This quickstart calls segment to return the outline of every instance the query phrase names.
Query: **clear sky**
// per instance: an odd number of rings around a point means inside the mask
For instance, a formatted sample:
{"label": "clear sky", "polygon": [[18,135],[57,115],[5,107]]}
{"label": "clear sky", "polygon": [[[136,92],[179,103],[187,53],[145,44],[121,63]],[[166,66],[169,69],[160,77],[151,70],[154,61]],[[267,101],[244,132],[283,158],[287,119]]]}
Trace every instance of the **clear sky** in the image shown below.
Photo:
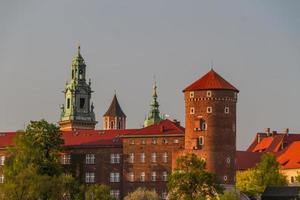
{"label": "clear sky", "polygon": [[239,149],[245,149],[254,137],[255,133],[269,127],[274,130],[282,130],[288,127],[294,132],[300,132],[300,9],[300,1],[294,0],[225,0],[193,0],[125,0],[87,1],[77,0],[19,1],[0,1],[0,131],[12,131],[23,128],[28,121],[44,118],[51,122],[58,122],[60,114],[60,105],[64,102],[63,91],[66,81],[70,79],[70,66],[72,58],[76,51],[76,44],[80,41],[82,53],[87,65],[87,76],[92,79],[92,88],[95,92],[92,97],[95,107],[96,117],[99,122],[97,128],[102,128],[102,116],[111,102],[115,88],[122,108],[127,115],[127,127],[132,128],[140,127],[149,109],[154,74],[157,80],[159,100],[162,112],[184,123],[184,104],[182,90],[183,88],[209,71],[211,59],[215,70],[240,90],[238,105],[238,124],[237,145]]}

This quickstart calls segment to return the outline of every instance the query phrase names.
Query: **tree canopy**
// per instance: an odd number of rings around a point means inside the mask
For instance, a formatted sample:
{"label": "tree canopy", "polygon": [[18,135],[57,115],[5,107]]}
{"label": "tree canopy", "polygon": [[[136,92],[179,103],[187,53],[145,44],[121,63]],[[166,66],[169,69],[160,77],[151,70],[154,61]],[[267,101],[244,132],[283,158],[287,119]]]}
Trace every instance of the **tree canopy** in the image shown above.
{"label": "tree canopy", "polygon": [[159,197],[157,193],[153,190],[148,190],[144,188],[139,188],[137,189],[133,192],[128,194],[124,199],[125,200],[159,200]]}
{"label": "tree canopy", "polygon": [[214,198],[224,189],[217,183],[217,179],[215,174],[207,172],[205,169],[205,161],[199,158],[194,154],[188,154],[190,155],[181,156],[177,158],[176,163],[176,167],[174,171],[168,178],[169,200],[200,200],[210,198]]}
{"label": "tree canopy", "polygon": [[280,166],[278,162],[277,163],[276,158],[273,154],[269,153],[265,153],[267,154],[263,154],[261,160],[254,168],[246,170],[247,171],[237,172],[237,181],[236,185],[238,189],[246,194],[253,196],[261,194],[265,189],[268,186],[282,186],[287,185],[287,181],[286,177],[282,174],[280,172]]}

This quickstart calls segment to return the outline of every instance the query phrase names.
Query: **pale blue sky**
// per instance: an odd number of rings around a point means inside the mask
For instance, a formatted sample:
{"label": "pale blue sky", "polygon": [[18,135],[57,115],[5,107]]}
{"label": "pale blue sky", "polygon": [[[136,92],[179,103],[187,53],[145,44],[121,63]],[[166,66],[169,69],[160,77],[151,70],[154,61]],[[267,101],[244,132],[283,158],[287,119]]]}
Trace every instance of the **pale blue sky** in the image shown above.
{"label": "pale blue sky", "polygon": [[64,101],[62,91],[66,81],[70,79],[70,68],[71,60],[76,51],[76,43],[80,42],[83,55],[87,64],[88,75],[92,80],[92,88],[95,92],[92,98],[99,123],[97,128],[102,128],[102,116],[108,107],[116,89],[121,106],[128,117],[128,128],[140,127],[148,111],[152,93],[153,75],[156,75],[161,111],[184,122],[184,106],[182,89],[207,72],[210,68],[210,60],[214,61],[214,69],[240,90],[238,105],[238,126],[237,143],[239,149],[245,149],[253,139],[255,133],[268,127],[279,130],[289,127],[293,132],[300,132],[300,38],[300,1],[252,0],[206,0],[157,0],[83,1],[79,0],[17,1],[0,1],[0,131],[12,131],[23,128],[28,121],[44,118],[54,123],[59,120],[60,105]]}

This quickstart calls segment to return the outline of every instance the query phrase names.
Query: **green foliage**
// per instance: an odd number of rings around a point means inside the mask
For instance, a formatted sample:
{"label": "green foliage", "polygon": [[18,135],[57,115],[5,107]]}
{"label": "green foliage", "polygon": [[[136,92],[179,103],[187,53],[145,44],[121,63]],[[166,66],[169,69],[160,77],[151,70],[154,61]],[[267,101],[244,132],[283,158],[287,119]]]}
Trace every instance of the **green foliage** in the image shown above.
{"label": "green foliage", "polygon": [[98,185],[94,184],[96,185],[90,185],[86,186],[85,191],[85,200],[115,200],[115,198],[111,197],[110,194],[110,190],[108,186],[104,185]]}
{"label": "green foliage", "polygon": [[139,188],[137,189],[133,192],[128,194],[124,199],[125,200],[159,200],[159,197],[157,193],[153,190],[148,190],[144,188]]}
{"label": "green foliage", "polygon": [[278,162],[277,163],[276,158],[273,154],[269,153],[267,153],[262,155],[261,162],[257,164],[255,168],[240,172],[237,173],[237,182],[236,184],[237,188],[246,194],[254,196],[260,194],[264,191],[267,186],[282,186],[287,185],[287,181],[286,177],[282,174],[280,172],[280,166]]}
{"label": "green foliage", "polygon": [[224,192],[225,193],[219,196],[219,200],[240,200],[240,195],[235,191],[229,191],[227,190]]}
{"label": "green foliage", "polygon": [[205,171],[205,162],[197,157],[195,154],[191,154],[184,156],[178,157],[176,161],[176,168],[174,172],[169,176],[168,181],[169,196],[169,200],[200,200],[210,198],[215,198],[218,193],[222,192],[223,188],[217,183],[216,175]]}

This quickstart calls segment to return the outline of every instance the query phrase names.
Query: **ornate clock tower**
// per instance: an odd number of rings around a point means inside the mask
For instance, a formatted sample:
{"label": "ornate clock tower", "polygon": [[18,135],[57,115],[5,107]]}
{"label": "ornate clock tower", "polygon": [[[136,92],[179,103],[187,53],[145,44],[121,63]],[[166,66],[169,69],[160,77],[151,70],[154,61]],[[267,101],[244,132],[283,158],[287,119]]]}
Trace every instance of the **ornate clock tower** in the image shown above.
{"label": "ornate clock tower", "polygon": [[66,83],[65,90],[63,91],[65,96],[65,103],[61,107],[61,115],[59,124],[62,131],[87,129],[90,130],[96,129],[95,128],[97,121],[95,121],[94,107],[92,102],[91,104],[91,95],[93,91],[91,89],[91,80],[88,84],[86,81],[86,65],[83,58],[80,53],[80,46],[78,46],[78,50],[77,55],[73,58],[72,62],[71,73],[71,81]]}

